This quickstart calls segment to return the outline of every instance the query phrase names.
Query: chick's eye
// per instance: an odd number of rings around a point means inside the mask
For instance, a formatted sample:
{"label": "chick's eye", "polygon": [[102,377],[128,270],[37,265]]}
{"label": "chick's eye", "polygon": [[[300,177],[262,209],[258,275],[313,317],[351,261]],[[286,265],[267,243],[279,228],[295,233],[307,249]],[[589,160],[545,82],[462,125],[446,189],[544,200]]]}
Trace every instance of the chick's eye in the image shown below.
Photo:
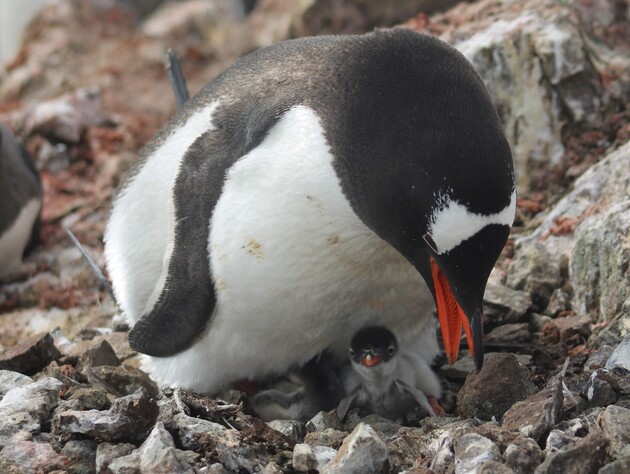
{"label": "chick's eye", "polygon": [[395,350],[394,346],[389,346],[387,350],[387,351],[390,356],[395,354]]}
{"label": "chick's eye", "polygon": [[354,350],[353,349],[349,349],[349,353],[350,357],[353,357],[354,359],[355,355],[356,355]]}

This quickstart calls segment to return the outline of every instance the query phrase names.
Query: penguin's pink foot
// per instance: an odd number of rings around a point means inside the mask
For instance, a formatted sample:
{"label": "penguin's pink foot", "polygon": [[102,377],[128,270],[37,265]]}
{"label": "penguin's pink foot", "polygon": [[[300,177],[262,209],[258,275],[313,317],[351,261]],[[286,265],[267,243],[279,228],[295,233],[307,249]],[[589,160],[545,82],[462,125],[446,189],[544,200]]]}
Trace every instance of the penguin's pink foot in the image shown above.
{"label": "penguin's pink foot", "polygon": [[437,417],[438,416],[443,416],[445,413],[445,411],[441,406],[437,400],[436,397],[432,396],[428,396],[427,398],[429,403],[433,409]]}

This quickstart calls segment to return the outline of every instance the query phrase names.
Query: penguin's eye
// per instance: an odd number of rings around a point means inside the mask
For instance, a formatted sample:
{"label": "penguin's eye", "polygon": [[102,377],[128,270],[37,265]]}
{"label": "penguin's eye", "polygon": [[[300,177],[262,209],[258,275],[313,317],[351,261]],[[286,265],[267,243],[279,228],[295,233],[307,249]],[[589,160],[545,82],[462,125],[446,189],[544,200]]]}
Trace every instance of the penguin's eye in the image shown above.
{"label": "penguin's eye", "polygon": [[393,356],[395,352],[395,347],[393,346],[389,346],[387,350],[387,353],[391,356]]}
{"label": "penguin's eye", "polygon": [[350,357],[354,358],[356,354],[355,351],[351,348],[350,347],[349,352]]}
{"label": "penguin's eye", "polygon": [[436,253],[438,253],[438,249],[436,244],[431,235],[427,233],[428,234],[424,234],[423,238],[424,240],[431,249]]}

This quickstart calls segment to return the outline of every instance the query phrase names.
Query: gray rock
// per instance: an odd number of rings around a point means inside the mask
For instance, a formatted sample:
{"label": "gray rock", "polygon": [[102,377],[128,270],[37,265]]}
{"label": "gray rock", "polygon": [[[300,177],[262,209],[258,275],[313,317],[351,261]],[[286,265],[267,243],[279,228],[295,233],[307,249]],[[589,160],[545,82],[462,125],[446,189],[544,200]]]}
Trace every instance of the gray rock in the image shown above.
{"label": "gray rock", "polygon": [[531,313],[529,320],[530,327],[534,332],[538,332],[542,331],[546,324],[554,320],[547,315],[543,315],[536,313]]}
{"label": "gray rock", "polygon": [[607,441],[601,432],[596,431],[583,438],[579,439],[571,446],[555,453],[548,454],[545,460],[535,471],[536,474],[573,474],[594,473],[605,464]]}
{"label": "gray rock", "polygon": [[542,244],[536,242],[519,249],[514,261],[510,267],[506,279],[506,285],[517,290],[522,290],[530,295],[533,309],[539,311],[545,310],[553,292],[560,286],[562,281],[559,263],[555,259],[551,258],[547,250]]}
{"label": "gray rock", "polygon": [[48,417],[51,411],[59,402],[59,392],[64,384],[53,378],[43,378],[36,382],[13,389],[7,392],[0,402],[0,448],[10,443],[12,437],[20,431],[24,430],[31,433],[39,433],[41,425]]}
{"label": "gray rock", "polygon": [[630,456],[628,456],[617,460],[605,465],[599,469],[598,474],[627,474],[630,470]]}
{"label": "gray rock", "polygon": [[476,474],[514,474],[513,470],[504,464],[497,461],[490,460],[486,462],[473,472]]}
{"label": "gray rock", "polygon": [[[517,289],[522,289],[527,285],[528,271],[520,266],[528,265],[528,260],[540,253],[541,246],[544,250],[538,262],[559,269],[563,261],[578,258],[569,265],[571,281],[575,275],[579,286],[578,292],[574,296],[572,307],[580,314],[585,315],[586,302],[601,314],[609,319],[611,308],[618,305],[617,297],[629,287],[622,280],[624,272],[620,272],[617,276],[606,273],[601,281],[593,281],[595,268],[601,267],[606,272],[613,271],[615,262],[628,253],[626,249],[609,247],[617,237],[613,236],[611,231],[603,229],[603,221],[598,225],[602,228],[600,233],[596,232],[597,224],[588,224],[593,227],[583,238],[580,255],[574,252],[576,236],[573,232],[556,232],[558,219],[573,220],[576,224],[576,232],[587,222],[586,218],[597,210],[599,214],[591,218],[601,220],[604,215],[616,226],[623,226],[621,219],[607,213],[613,204],[626,202],[630,193],[630,182],[627,178],[627,171],[630,167],[630,143],[627,143],[591,167],[574,183],[573,190],[567,194],[554,206],[544,218],[540,225],[531,235],[516,240],[516,258],[510,269],[507,285]],[[607,280],[606,285],[618,282],[618,290],[609,286],[604,290],[614,300],[607,302],[596,298],[598,289]],[[592,265],[593,268],[582,268],[586,272],[583,276],[575,273],[584,265]],[[590,246],[589,242],[597,246],[604,245],[601,252]],[[589,280],[595,285],[590,289],[585,286]],[[609,261],[605,261],[607,252],[611,252]],[[587,255],[594,260],[589,262]]]}
{"label": "gray rock", "polygon": [[305,435],[303,439],[305,443],[315,446],[327,446],[336,449],[340,448],[344,440],[349,433],[345,431],[341,431],[329,428],[322,431],[312,432]]}
{"label": "gray rock", "polygon": [[533,383],[529,379],[529,372],[518,360],[516,356],[512,354],[495,353],[492,357],[487,357],[480,373],[471,372],[458,395],[458,410],[467,417],[475,417],[488,421],[495,417],[501,417],[516,402],[524,399],[529,395],[534,393],[536,389]]}
{"label": "gray rock", "polygon": [[388,453],[387,448],[384,442],[372,427],[361,422],[346,439],[334,458],[321,472],[328,473],[349,474],[354,473],[358,474],[370,472],[381,472],[384,468],[388,459]]}
{"label": "gray rock", "polygon": [[630,279],[630,246],[625,244],[627,236],[630,235],[630,198],[611,207],[600,215],[594,215],[583,222],[576,230],[574,248],[571,255],[570,274],[574,295],[574,306],[580,314],[589,315],[596,321],[609,321],[622,311],[624,303],[630,299],[630,285],[627,284]]}
{"label": "gray rock", "polygon": [[611,385],[608,380],[608,370],[604,369],[599,369],[592,373],[586,388],[587,399],[590,407],[605,407],[614,403],[617,399],[617,394]]}
{"label": "gray rock", "polygon": [[497,327],[490,331],[484,338],[486,344],[507,345],[525,343],[529,342],[531,338],[531,334],[529,330],[529,325],[526,323],[509,323]]}
{"label": "gray rock", "polygon": [[455,473],[460,474],[476,472],[482,465],[489,461],[502,461],[501,455],[497,446],[488,439],[476,433],[468,433],[456,439],[454,442]]}
{"label": "gray rock", "polygon": [[537,441],[553,426],[559,422],[561,418],[564,397],[563,396],[562,384],[557,380],[551,382],[551,386],[527,398],[526,400],[515,403],[505,414],[503,418],[503,427],[512,431],[518,432]]}
{"label": "gray rock", "polygon": [[537,442],[530,438],[519,436],[507,446],[503,454],[506,465],[510,467],[516,474],[527,474],[533,472],[537,466],[543,462],[545,456]]}
{"label": "gray rock", "polygon": [[177,429],[177,439],[182,446],[187,449],[197,450],[199,447],[198,436],[203,433],[226,431],[225,427],[217,423],[202,419],[188,416],[182,413],[174,415],[173,420],[174,424]]}
{"label": "gray rock", "polygon": [[152,472],[195,473],[193,469],[175,447],[173,439],[162,423],[157,423],[147,438],[139,449],[126,456],[116,459],[109,464],[109,469],[115,474],[125,474],[129,472]]}
{"label": "gray rock", "polygon": [[[594,117],[601,100],[598,92],[589,81],[599,84],[596,73],[585,53],[586,49],[579,31],[572,21],[573,10],[565,6],[554,5],[548,2],[527,3],[528,8],[518,14],[493,15],[493,19],[479,28],[476,24],[476,33],[464,41],[455,45],[473,64],[492,93],[513,152],[517,174],[517,183],[520,190],[528,189],[540,178],[541,168],[548,169],[559,162],[564,150],[562,145],[561,130],[568,113],[574,121]],[[570,104],[567,108],[553,106],[558,99],[558,93]],[[456,37],[466,35],[466,27],[459,26]]]}
{"label": "gray rock", "polygon": [[74,474],[89,474],[97,472],[96,469],[96,457],[97,443],[92,440],[72,440],[67,442],[60,452],[60,454],[68,460],[69,464],[66,469]]}
{"label": "gray rock", "polygon": [[96,452],[95,465],[97,473],[106,472],[111,462],[117,459],[131,454],[136,448],[136,446],[130,443],[119,443],[115,444],[106,442],[103,442],[98,444]]}
{"label": "gray rock", "polygon": [[54,359],[59,357],[61,354],[55,345],[52,336],[48,333],[40,333],[23,341],[11,348],[0,354],[0,369],[13,371],[23,373],[33,372],[41,369]]}
{"label": "gray rock", "polygon": [[140,388],[132,394],[115,400],[108,411],[91,410],[87,411],[68,411],[60,413],[53,418],[53,431],[57,433],[66,433],[83,434],[108,441],[117,440],[136,440],[144,438],[148,429],[152,426],[157,417],[159,410],[155,401],[149,397],[144,389]]}
{"label": "gray rock", "polygon": [[72,392],[67,401],[68,401],[69,409],[80,410],[105,410],[111,408],[111,403],[106,392],[99,388],[87,387],[82,387]]}
{"label": "gray rock", "polygon": [[322,471],[327,464],[334,458],[337,453],[337,450],[329,447],[321,446],[311,446],[313,445],[302,443],[304,444],[296,444],[293,453],[293,468],[299,472],[306,472],[314,470],[318,471]]}
{"label": "gray rock", "polygon": [[621,452],[622,449],[630,444],[630,409],[612,405],[607,407],[603,413],[599,416],[597,421],[602,430],[605,437],[609,443],[611,452],[614,456]]}
{"label": "gray rock", "polygon": [[628,335],[614,350],[606,362],[605,367],[606,369],[611,370],[620,367],[630,371],[630,335]]}
{"label": "gray rock", "polygon": [[97,125],[103,121],[104,117],[102,112],[100,91],[96,89],[79,89],[73,93],[46,101],[40,101],[28,110],[24,119],[25,134],[30,135],[36,133],[43,135],[57,141],[75,144],[81,140],[83,133],[87,127]]}
{"label": "gray rock", "polygon": [[569,294],[562,288],[557,288],[552,294],[549,302],[547,307],[544,311],[545,314],[555,317],[560,313],[571,309],[571,298]]}
{"label": "gray rock", "polygon": [[573,445],[579,438],[569,433],[566,433],[562,431],[557,429],[552,429],[547,437],[545,449],[546,449],[547,454],[551,454],[563,450],[565,447]]}
{"label": "gray rock", "polygon": [[157,396],[159,392],[157,385],[146,373],[139,369],[126,365],[119,366],[104,366],[86,367],[83,372],[87,377],[89,382],[96,386],[119,395],[130,395],[142,387],[151,397]]}
{"label": "gray rock", "polygon": [[[603,344],[602,346],[598,347],[595,351],[591,353],[588,359],[583,366],[586,371],[593,371],[606,366],[606,364],[610,357],[613,351],[613,347]],[[611,368],[605,367],[609,370],[613,369]]]}
{"label": "gray rock", "polygon": [[311,420],[306,423],[306,427],[307,431],[311,432],[316,431],[322,431],[326,429],[331,428],[341,431],[343,428],[342,424],[335,410],[331,410],[333,411],[327,412],[323,411],[314,416]]}
{"label": "gray rock", "polygon": [[306,429],[305,424],[299,421],[295,420],[275,420],[267,423],[270,427],[283,434],[297,443],[302,443],[306,434]]}
{"label": "gray rock", "polygon": [[105,340],[100,340],[84,353],[81,359],[81,365],[84,367],[111,366],[119,366],[120,361],[111,345]]}
{"label": "gray rock", "polygon": [[15,388],[19,387],[33,383],[33,379],[29,377],[18,372],[6,370],[0,370],[0,398],[4,396],[7,392]]}
{"label": "gray rock", "polygon": [[488,284],[485,291],[483,303],[484,325],[492,326],[520,322],[528,311],[532,304],[531,299],[526,292],[515,290],[509,287],[501,285]]}
{"label": "gray rock", "polygon": [[65,470],[69,464],[69,460],[56,452],[50,444],[19,440],[6,445],[0,452],[0,472],[4,473],[19,474],[46,472],[51,472],[57,470]]}
{"label": "gray rock", "polygon": [[433,460],[431,469],[436,473],[452,472],[454,468],[454,459],[452,449],[453,440],[475,428],[476,424],[475,420],[465,420],[447,417],[439,417],[435,418],[426,418],[420,422],[420,428],[402,427],[397,434],[387,440],[390,468],[391,472],[398,472],[410,470],[418,466],[418,459]]}
{"label": "gray rock", "polygon": [[466,378],[475,368],[474,362],[469,354],[467,354],[459,359],[452,365],[447,363],[441,366],[438,371],[441,376],[452,380],[464,381]]}

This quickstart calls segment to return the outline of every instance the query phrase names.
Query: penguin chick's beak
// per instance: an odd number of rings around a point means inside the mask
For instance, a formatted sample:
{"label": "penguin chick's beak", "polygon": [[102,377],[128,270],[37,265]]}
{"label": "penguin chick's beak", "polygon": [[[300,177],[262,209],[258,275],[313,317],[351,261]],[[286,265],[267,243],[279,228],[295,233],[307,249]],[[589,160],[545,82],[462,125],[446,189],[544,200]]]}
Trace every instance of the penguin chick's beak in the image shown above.
{"label": "penguin chick's beak", "polygon": [[371,354],[366,354],[362,359],[362,364],[367,367],[373,367],[381,363],[382,359],[382,358],[378,356],[374,356]]}
{"label": "penguin chick's beak", "polygon": [[480,371],[483,364],[483,341],[482,314],[480,308],[475,308],[472,314],[468,317],[457,302],[450,288],[446,277],[432,257],[430,262],[435,291],[437,308],[446,354],[451,365],[456,362],[459,348],[462,326],[465,331],[468,343],[477,371]]}

